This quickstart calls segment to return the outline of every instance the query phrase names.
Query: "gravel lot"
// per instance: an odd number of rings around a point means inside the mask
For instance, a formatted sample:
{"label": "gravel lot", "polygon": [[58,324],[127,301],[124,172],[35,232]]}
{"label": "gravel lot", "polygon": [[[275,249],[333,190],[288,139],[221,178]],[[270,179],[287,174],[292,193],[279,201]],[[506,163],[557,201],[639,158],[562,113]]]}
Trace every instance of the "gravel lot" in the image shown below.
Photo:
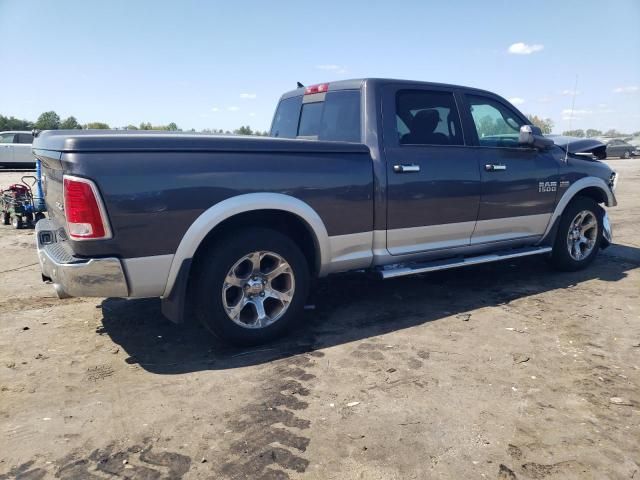
{"label": "gravel lot", "polygon": [[[602,254],[588,270],[576,273],[553,273],[540,257],[386,281],[360,275],[338,276],[318,283],[304,328],[280,343],[248,351],[221,346],[197,325],[175,326],[162,317],[157,300],[79,299],[57,300],[50,286],[41,284],[32,230],[0,229],[0,479],[197,478],[240,479],[270,478],[369,479],[479,478],[504,479],[640,478],[640,159],[609,161],[622,174],[617,193],[620,207],[610,210],[616,244]],[[0,172],[1,187],[18,180],[20,173]]]}

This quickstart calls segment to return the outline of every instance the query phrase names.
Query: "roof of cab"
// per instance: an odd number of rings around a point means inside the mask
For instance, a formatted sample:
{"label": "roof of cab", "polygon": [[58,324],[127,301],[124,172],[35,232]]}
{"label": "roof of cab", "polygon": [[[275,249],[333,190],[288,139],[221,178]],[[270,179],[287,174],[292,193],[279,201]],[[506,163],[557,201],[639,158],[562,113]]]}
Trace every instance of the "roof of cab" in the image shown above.
{"label": "roof of cab", "polygon": [[[454,89],[462,89],[474,91],[487,94],[496,95],[492,92],[472,87],[459,85],[431,82],[411,80],[386,78],[361,78],[355,79],[340,80],[331,82],[318,82],[313,84],[329,83],[328,91],[360,89],[364,84],[372,85],[379,84],[377,85],[399,83],[424,87],[442,87]],[[286,92],[282,95],[281,100],[287,98],[304,95],[305,87],[302,87]]]}

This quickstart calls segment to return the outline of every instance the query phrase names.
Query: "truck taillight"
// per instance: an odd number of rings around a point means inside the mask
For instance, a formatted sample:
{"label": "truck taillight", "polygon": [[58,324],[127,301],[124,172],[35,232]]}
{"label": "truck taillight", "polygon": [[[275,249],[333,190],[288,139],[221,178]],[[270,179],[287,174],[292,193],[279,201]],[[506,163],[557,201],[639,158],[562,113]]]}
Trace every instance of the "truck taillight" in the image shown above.
{"label": "truck taillight", "polygon": [[109,227],[104,209],[97,188],[93,182],[87,179],[64,175],[64,207],[67,223],[69,236],[75,240],[102,239],[106,239],[111,237]]}
{"label": "truck taillight", "polygon": [[320,93],[325,93],[328,91],[329,85],[328,83],[324,83],[322,84],[312,85],[305,88],[305,95]]}

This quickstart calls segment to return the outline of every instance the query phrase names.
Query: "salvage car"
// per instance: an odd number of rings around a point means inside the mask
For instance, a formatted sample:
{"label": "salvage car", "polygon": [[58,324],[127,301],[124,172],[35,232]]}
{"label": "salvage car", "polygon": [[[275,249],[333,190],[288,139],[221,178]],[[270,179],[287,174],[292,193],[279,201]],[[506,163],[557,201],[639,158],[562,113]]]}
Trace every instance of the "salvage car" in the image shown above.
{"label": "salvage car", "polygon": [[2,131],[0,134],[0,166],[6,166],[28,168],[33,168],[35,164],[35,159],[32,153],[32,149],[31,145],[33,140],[32,132],[28,131]]}
{"label": "salvage car", "polygon": [[535,255],[564,271],[584,268],[613,240],[606,208],[615,206],[616,173],[593,156],[572,150],[572,144],[556,145],[501,96],[474,88],[405,80],[357,79],[301,87],[283,94],[276,109],[269,138],[165,133],[76,131],[49,131],[38,134],[32,149],[43,164],[45,195],[50,217],[37,223],[37,247],[43,278],[53,284],[59,296],[160,297],[164,314],[174,322],[183,322],[188,305],[207,328],[228,342],[247,345],[265,342],[291,331],[301,315],[312,279],[339,272],[369,270],[385,279]]}
{"label": "salvage car", "polygon": [[621,139],[611,139],[606,142],[606,147],[607,157],[617,157],[627,159],[631,158],[636,155],[640,154],[639,148]]}

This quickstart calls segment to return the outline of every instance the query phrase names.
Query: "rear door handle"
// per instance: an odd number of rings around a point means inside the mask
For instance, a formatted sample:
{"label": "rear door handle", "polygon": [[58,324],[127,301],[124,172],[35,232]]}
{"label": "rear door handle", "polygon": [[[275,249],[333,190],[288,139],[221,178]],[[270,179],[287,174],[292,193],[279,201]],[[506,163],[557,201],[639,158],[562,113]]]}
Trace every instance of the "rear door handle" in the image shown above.
{"label": "rear door handle", "polygon": [[420,166],[418,165],[412,164],[408,165],[404,164],[402,165],[395,165],[394,164],[393,169],[395,173],[415,173],[420,171]]}
{"label": "rear door handle", "polygon": [[486,164],[485,166],[485,170],[490,172],[493,171],[503,171],[507,169],[506,165],[496,164]]}

